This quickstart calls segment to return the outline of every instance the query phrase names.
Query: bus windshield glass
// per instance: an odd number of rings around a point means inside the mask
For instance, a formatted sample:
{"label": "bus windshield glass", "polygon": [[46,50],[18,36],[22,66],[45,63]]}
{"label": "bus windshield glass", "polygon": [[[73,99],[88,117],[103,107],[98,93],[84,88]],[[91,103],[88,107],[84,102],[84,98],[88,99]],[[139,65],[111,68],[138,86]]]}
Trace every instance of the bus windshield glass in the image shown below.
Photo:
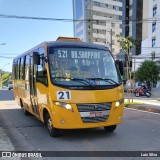
{"label": "bus windshield glass", "polygon": [[49,51],[49,63],[50,71],[52,82],[57,83],[63,85],[80,86],[91,85],[93,82],[98,85],[116,85],[122,83],[121,78],[114,61],[109,51],[89,48],[50,48]]}

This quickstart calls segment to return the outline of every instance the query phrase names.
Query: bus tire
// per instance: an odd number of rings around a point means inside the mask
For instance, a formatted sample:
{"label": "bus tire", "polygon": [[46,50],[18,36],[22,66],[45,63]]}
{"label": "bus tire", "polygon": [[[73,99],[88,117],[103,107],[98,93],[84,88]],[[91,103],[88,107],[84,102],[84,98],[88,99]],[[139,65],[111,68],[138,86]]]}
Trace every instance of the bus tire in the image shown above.
{"label": "bus tire", "polygon": [[46,113],[45,118],[45,123],[47,127],[47,129],[51,137],[57,137],[61,134],[60,133],[59,129],[54,128],[52,122],[52,121],[48,113]]}
{"label": "bus tire", "polygon": [[20,98],[20,105],[23,110],[25,115],[28,116],[30,115],[29,111],[27,111],[24,107],[22,100]]}
{"label": "bus tire", "polygon": [[28,112],[24,107],[23,109],[25,116],[29,116],[30,114],[29,110]]}
{"label": "bus tire", "polygon": [[112,125],[114,126],[105,126],[104,128],[106,132],[112,132],[116,129],[117,125]]}

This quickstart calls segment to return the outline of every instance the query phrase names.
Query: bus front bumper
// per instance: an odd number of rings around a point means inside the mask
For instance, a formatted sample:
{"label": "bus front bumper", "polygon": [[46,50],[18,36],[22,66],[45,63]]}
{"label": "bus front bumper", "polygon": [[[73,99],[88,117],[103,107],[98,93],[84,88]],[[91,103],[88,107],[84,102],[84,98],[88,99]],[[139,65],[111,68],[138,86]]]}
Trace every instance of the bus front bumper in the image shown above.
{"label": "bus front bumper", "polygon": [[[87,114],[85,118],[84,112],[83,114],[73,107],[74,110],[73,111],[69,111],[63,108],[59,108],[51,113],[52,121],[54,127],[60,129],[74,129],[89,128],[93,128],[106,126],[117,125],[121,123],[122,121],[122,116],[124,108],[124,104],[121,104],[120,106],[116,108],[117,107],[112,106],[111,109],[107,115],[101,115],[101,113],[103,114],[103,112],[91,112],[85,113]],[[96,116],[97,113],[100,114],[100,115]]]}

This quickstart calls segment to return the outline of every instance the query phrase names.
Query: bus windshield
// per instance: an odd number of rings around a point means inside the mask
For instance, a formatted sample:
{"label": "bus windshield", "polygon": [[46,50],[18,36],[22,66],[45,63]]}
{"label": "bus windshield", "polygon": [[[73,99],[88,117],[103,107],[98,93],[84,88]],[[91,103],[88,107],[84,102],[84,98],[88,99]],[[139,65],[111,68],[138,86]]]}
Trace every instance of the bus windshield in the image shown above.
{"label": "bus windshield", "polygon": [[63,85],[77,86],[96,85],[116,85],[121,83],[122,81],[119,72],[116,67],[115,63],[109,51],[89,48],[50,48],[49,51],[49,63],[50,71],[52,82]]}

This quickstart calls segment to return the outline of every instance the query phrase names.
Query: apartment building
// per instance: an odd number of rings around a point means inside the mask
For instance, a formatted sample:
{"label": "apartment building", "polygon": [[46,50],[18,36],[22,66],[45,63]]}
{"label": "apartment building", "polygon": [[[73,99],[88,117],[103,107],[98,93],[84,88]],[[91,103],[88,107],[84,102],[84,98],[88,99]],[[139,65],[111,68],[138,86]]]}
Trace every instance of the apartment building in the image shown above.
{"label": "apartment building", "polygon": [[74,23],[74,36],[79,38],[87,42],[92,42],[96,43],[103,44],[109,47],[114,55],[120,52],[119,42],[117,42],[116,34],[122,34],[122,0],[73,0],[73,12],[74,18],[76,21]]}
{"label": "apartment building", "polygon": [[160,25],[159,21],[160,17],[160,1],[158,0],[145,0],[144,4],[143,17],[144,21],[143,26],[142,49],[142,53],[143,57],[150,57],[154,60],[159,60],[160,54]]}
{"label": "apartment building", "polygon": [[[143,17],[142,32],[142,36],[141,51],[141,55],[138,56],[135,62],[136,68],[137,69],[144,60],[152,60],[158,62],[156,63],[160,63],[160,25],[159,21],[160,17],[160,1],[158,0],[143,0]],[[160,87],[160,80],[157,84],[157,87]]]}
{"label": "apartment building", "polygon": [[141,21],[143,16],[143,1],[146,1],[144,0],[122,0],[123,10],[122,22],[123,20],[122,27],[122,34],[124,37],[131,36],[131,37],[139,42],[139,45],[132,49],[131,53],[133,54],[131,55],[137,55],[141,54],[141,50],[142,34],[142,25]]}

